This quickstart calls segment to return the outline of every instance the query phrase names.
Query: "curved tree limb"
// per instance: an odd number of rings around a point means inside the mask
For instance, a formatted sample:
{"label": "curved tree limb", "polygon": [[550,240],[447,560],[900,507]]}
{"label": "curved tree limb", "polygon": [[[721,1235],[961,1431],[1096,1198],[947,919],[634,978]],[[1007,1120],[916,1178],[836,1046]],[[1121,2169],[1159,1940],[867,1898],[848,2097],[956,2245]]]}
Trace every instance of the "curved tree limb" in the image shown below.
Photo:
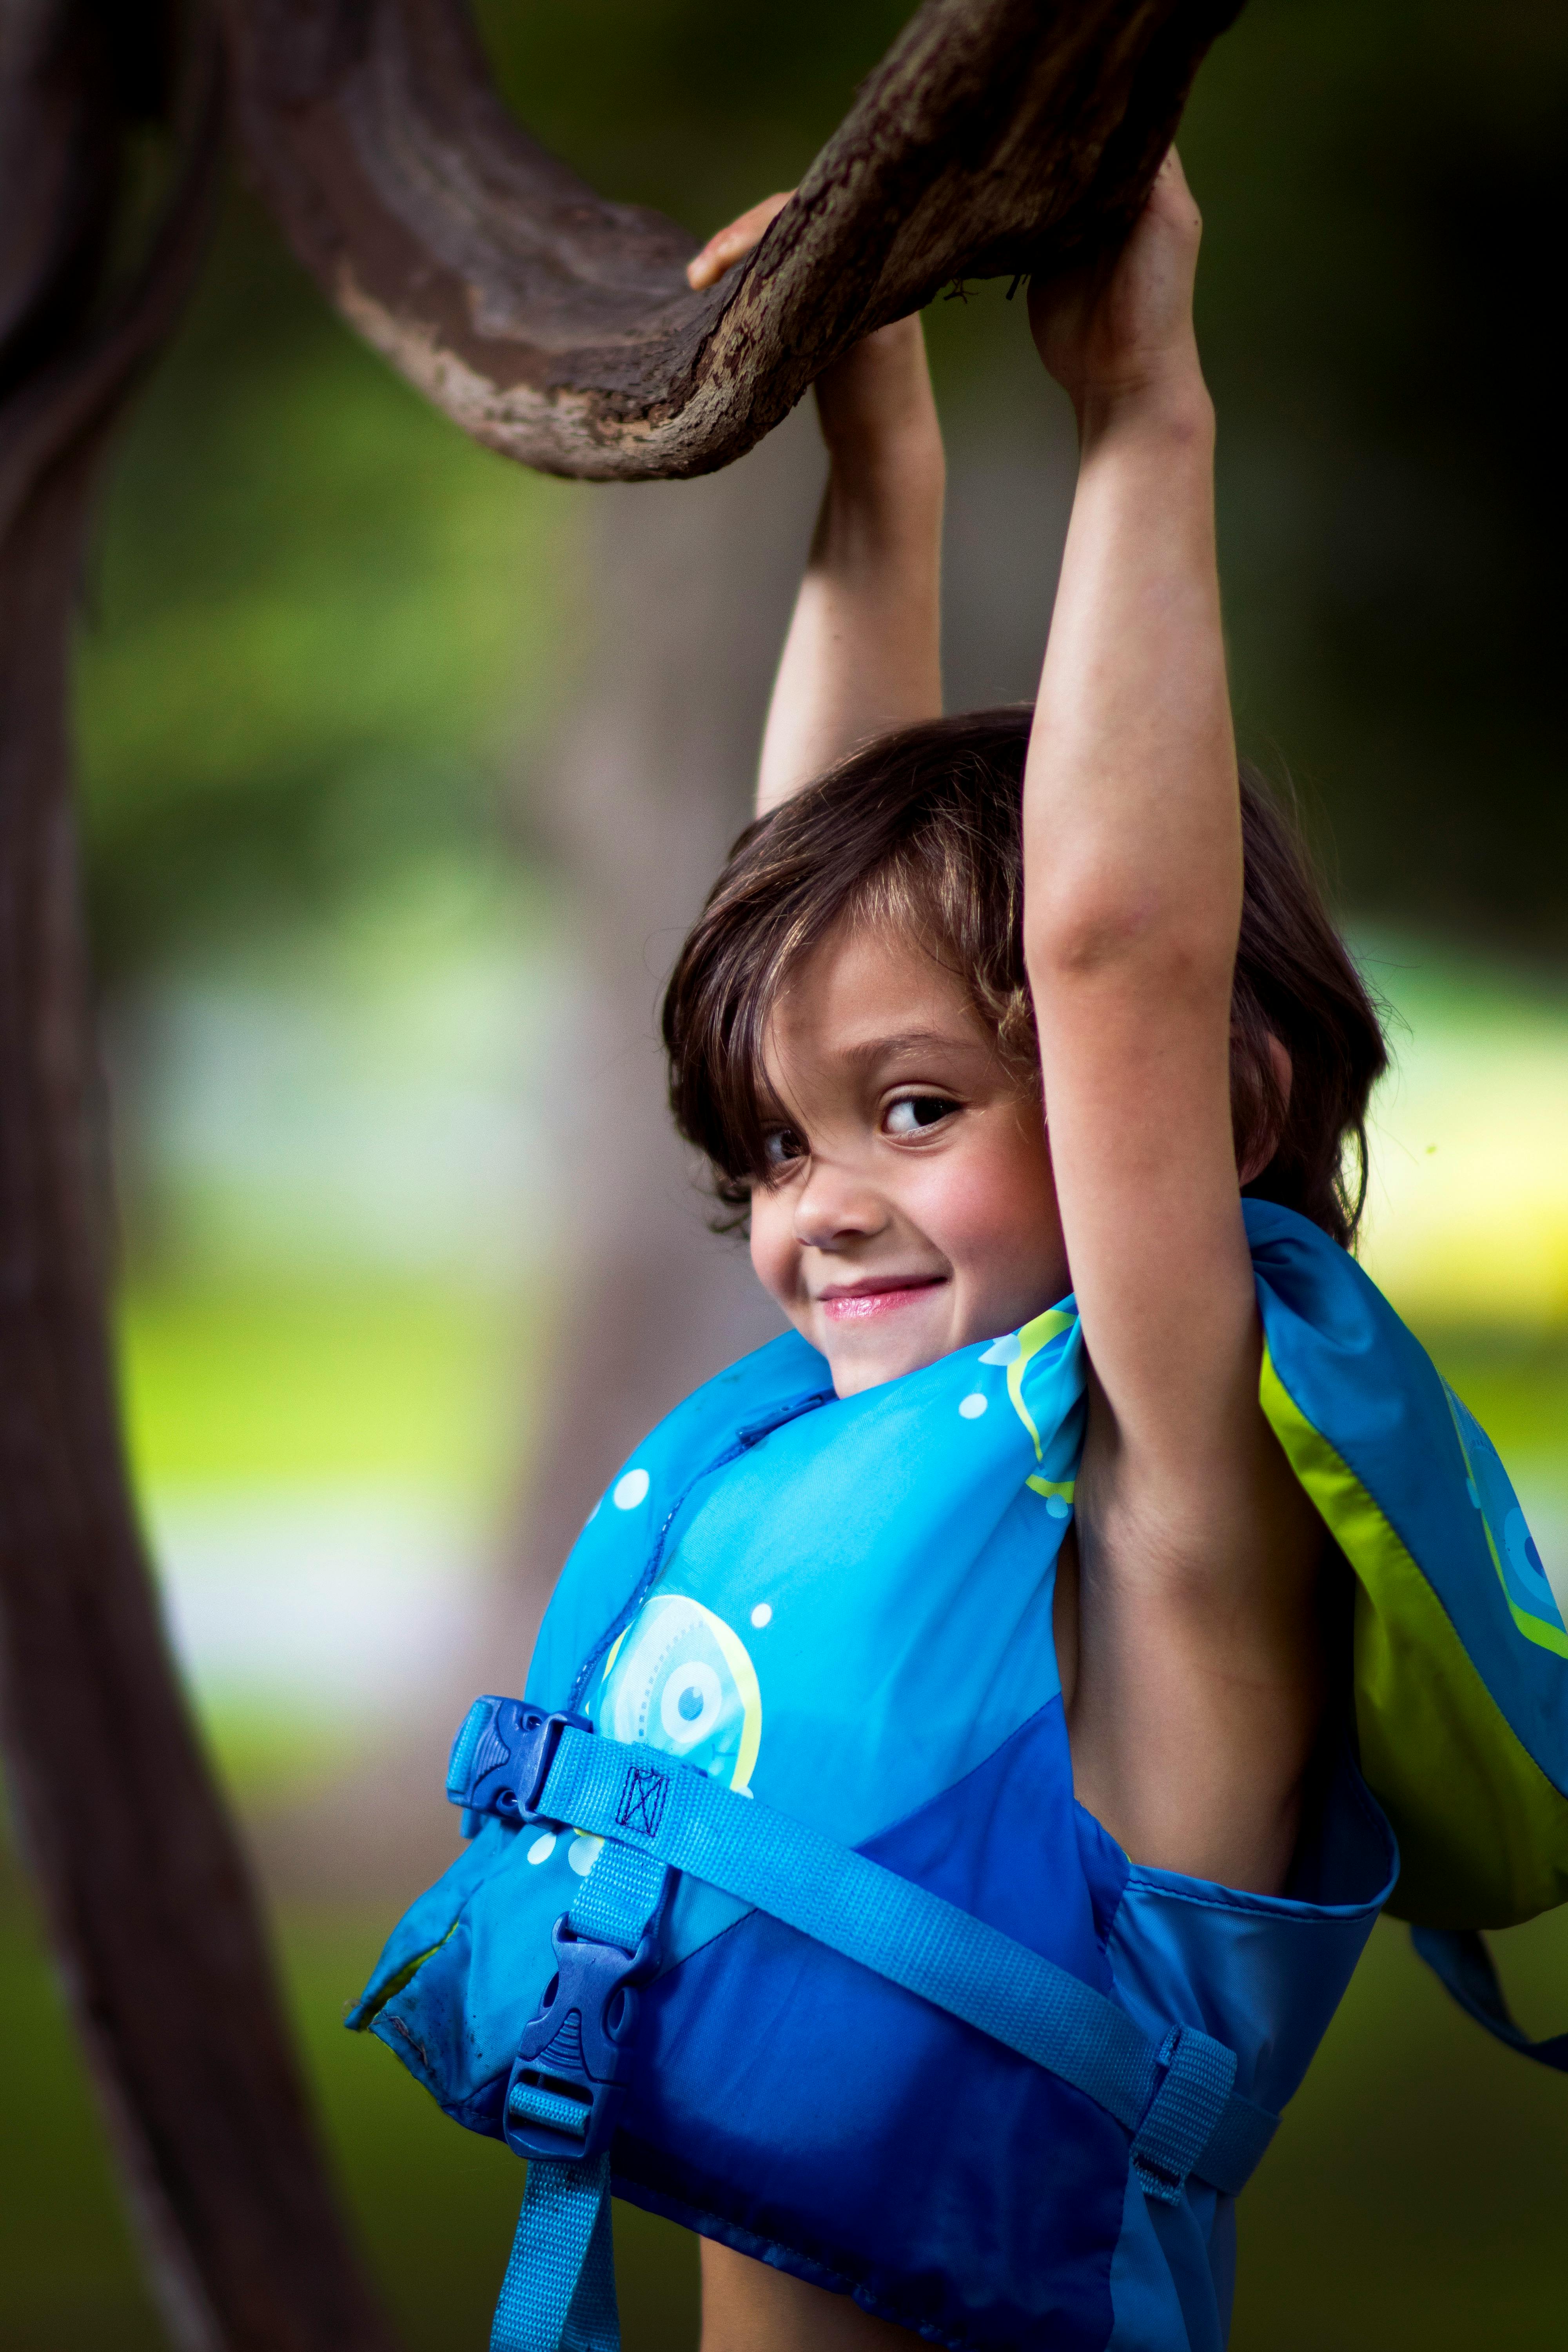
{"label": "curved tree limb", "polygon": [[[0,1721],[19,1826],[72,2011],[116,2143],[167,2323],[178,2343],[201,2352],[385,2352],[391,2341],[348,2249],[310,2118],[246,1867],[204,1759],[168,1652],[126,1481],[104,1308],[107,1226],[92,1034],[69,797],[68,663],[91,494],[107,435],[140,371],[173,326],[204,251],[223,142],[221,60],[210,22],[148,0],[0,0]],[[172,198],[140,269],[117,286],[112,254],[127,198],[127,129],[185,117]]]}
{"label": "curved tree limb", "polygon": [[1240,0],[925,0],[754,253],[700,296],[683,279],[696,241],[656,213],[606,202],[528,137],[497,98],[460,0],[227,0],[240,123],[254,171],[297,252],[351,323],[472,437],[542,470],[598,479],[698,475],[734,460],[782,419],[824,367],[856,338],[923,304],[954,278],[1058,269],[1119,240],[1139,211],[1206,47],[1239,11]]}

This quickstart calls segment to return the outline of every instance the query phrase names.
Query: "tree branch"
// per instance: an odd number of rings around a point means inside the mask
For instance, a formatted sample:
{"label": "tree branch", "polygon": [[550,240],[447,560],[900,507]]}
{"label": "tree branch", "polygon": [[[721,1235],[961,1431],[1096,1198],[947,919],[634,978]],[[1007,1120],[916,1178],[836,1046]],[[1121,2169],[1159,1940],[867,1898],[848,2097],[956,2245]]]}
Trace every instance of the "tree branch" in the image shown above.
{"label": "tree branch", "polygon": [[298,253],[349,321],[474,438],[543,470],[603,479],[701,474],[736,459],[782,419],[824,367],[856,338],[923,304],[953,278],[1058,269],[1118,241],[1138,214],[1207,45],[1237,15],[1241,0],[926,0],[753,254],[700,296],[683,280],[696,242],[657,213],[606,202],[529,138],[498,100],[461,0],[224,0],[234,50],[239,120],[253,170]]}

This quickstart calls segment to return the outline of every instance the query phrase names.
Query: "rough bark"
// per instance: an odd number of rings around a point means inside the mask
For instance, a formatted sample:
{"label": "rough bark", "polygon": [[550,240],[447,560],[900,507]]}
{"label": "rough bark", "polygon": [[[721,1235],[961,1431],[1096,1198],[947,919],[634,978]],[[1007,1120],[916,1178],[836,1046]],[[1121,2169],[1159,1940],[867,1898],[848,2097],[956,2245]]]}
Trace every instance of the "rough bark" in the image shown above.
{"label": "rough bark", "polygon": [[687,290],[682,271],[696,242],[657,213],[606,202],[525,134],[498,100],[460,0],[223,0],[232,34],[240,120],[252,166],[296,250],[347,319],[474,438],[543,470],[599,479],[685,476],[713,470],[740,456],[778,423],[832,358],[866,331],[922,305],[952,278],[1058,269],[1120,239],[1141,205],[1206,47],[1237,13],[1241,0],[925,0],[753,255],[700,296]]}
{"label": "rough bark", "polygon": [[[69,794],[68,656],[96,463],[127,389],[173,322],[199,261],[220,152],[223,112],[216,42],[150,0],[6,0],[0,7],[0,1721],[19,1830],[66,1990],[121,2158],[167,2324],[182,2346],[238,2352],[378,2352],[391,2343],[346,2243],[310,2118],[243,1857],[206,1768],[168,1651],[130,1496],[117,1420],[105,1303],[106,1188]],[[171,201],[141,268],[117,285],[116,243],[126,224],[128,127],[153,128],[170,109],[187,129]]]}

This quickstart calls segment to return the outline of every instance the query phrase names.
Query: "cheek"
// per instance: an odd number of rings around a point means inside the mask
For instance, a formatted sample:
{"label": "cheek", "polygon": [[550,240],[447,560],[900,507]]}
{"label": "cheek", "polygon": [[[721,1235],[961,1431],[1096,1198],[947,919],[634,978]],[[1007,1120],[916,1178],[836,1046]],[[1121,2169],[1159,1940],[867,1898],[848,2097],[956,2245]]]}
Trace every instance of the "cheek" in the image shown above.
{"label": "cheek", "polygon": [[759,1187],[752,1196],[750,1221],[750,1254],[754,1273],[764,1288],[782,1304],[787,1305],[795,1291],[797,1254],[794,1239],[792,1221],[782,1197]]}
{"label": "cheek", "polygon": [[1060,1253],[1060,1227],[1049,1157],[1043,1137],[1000,1122],[976,1138],[974,1149],[931,1165],[930,1185],[920,1213],[927,1233],[956,1264],[1005,1260],[1010,1267]]}

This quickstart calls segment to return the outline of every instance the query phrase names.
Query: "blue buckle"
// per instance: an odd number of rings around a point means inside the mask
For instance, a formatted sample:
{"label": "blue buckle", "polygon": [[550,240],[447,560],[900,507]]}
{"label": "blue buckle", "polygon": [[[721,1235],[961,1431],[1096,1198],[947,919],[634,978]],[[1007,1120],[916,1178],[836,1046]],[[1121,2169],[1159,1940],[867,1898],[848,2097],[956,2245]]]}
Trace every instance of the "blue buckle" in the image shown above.
{"label": "blue buckle", "polygon": [[525,1701],[487,1694],[475,1701],[454,1739],[445,1784],[447,1801],[465,1809],[464,1835],[473,1836],[488,1813],[517,1824],[526,1824],[541,1818],[537,1809],[564,1727],[593,1731],[588,1718],[574,1713],[553,1712]]}
{"label": "blue buckle", "polygon": [[605,2151],[614,2135],[628,2079],[640,2006],[637,1985],[653,1972],[658,1958],[658,1929],[647,1932],[629,1957],[620,1947],[576,1936],[564,1915],[552,1930],[557,1972],[547,1988],[541,2013],[523,2030],[502,2108],[502,2136],[514,2152],[525,2158],[589,2159]]}

